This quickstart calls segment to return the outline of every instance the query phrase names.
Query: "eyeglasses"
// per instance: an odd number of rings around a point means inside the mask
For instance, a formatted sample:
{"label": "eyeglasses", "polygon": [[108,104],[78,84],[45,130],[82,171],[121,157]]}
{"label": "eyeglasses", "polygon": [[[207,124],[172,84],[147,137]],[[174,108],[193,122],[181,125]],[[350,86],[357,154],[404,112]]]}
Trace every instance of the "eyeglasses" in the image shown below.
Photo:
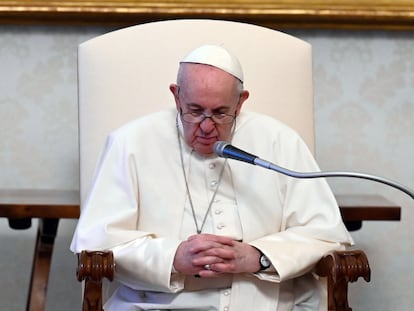
{"label": "eyeglasses", "polygon": [[180,112],[182,120],[189,123],[200,123],[204,121],[205,119],[210,118],[214,123],[219,124],[227,124],[231,123],[235,119],[235,115],[230,115],[223,113],[214,113],[210,115],[208,115],[203,112],[191,112],[183,113],[182,110]]}

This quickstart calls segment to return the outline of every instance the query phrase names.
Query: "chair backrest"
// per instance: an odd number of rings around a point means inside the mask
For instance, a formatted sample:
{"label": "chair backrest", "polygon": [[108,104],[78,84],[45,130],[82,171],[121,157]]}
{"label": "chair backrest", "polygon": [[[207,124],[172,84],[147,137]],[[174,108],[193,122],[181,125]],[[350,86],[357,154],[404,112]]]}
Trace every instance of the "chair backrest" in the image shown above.
{"label": "chair backrest", "polygon": [[80,137],[80,181],[82,202],[91,183],[95,166],[107,135],[113,130],[130,120],[166,107],[174,106],[173,98],[169,91],[169,84],[175,81],[180,59],[191,50],[203,44],[215,44],[222,45],[238,57],[243,67],[245,79],[245,88],[250,91],[250,96],[243,109],[261,112],[275,117],[298,131],[313,153],[314,144],[312,65],[311,46],[306,42],[281,32],[254,25],[229,21],[207,20],[191,20],[175,20],[149,23],[130,27],[108,33],[89,40],[81,44],[78,51],[79,115]]}

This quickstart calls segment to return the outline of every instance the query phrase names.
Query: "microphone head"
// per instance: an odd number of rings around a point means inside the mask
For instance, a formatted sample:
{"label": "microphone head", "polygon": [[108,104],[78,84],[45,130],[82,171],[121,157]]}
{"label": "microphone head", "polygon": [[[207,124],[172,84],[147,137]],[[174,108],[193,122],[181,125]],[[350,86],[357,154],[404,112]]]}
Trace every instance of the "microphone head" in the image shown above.
{"label": "microphone head", "polygon": [[214,150],[217,155],[221,157],[226,158],[234,159],[240,161],[246,162],[251,164],[255,164],[255,159],[258,157],[244,151],[233,146],[229,143],[224,141],[217,141],[214,145]]}
{"label": "microphone head", "polygon": [[229,145],[231,145],[227,142],[223,141],[216,141],[214,145],[214,151],[218,156],[223,157],[225,156],[224,152],[224,148]]}

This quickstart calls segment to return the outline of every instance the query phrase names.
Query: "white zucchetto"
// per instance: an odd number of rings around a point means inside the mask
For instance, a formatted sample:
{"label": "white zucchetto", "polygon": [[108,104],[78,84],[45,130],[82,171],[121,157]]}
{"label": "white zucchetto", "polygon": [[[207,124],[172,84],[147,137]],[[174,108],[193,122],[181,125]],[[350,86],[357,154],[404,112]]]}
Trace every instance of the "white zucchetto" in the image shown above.
{"label": "white zucchetto", "polygon": [[180,63],[192,63],[209,65],[223,70],[234,76],[243,82],[243,71],[239,61],[235,56],[231,54],[224,48],[220,46],[214,45],[204,45],[197,48],[192,51],[181,60]]}

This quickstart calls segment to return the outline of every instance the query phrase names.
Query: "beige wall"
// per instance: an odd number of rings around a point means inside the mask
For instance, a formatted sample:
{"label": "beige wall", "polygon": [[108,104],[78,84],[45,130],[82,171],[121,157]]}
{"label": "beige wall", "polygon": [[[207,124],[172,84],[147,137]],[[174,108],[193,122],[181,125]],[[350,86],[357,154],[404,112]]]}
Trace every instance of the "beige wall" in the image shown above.
{"label": "beige wall", "polygon": [[[310,42],[314,49],[316,136],[317,159],[323,169],[357,170],[388,177],[414,188],[414,98],[414,35],[410,32],[300,31],[288,32]],[[76,47],[80,42],[109,30],[108,28],[77,27],[1,26],[0,31],[0,138],[0,188],[51,188],[78,189],[78,142],[76,90]],[[363,229],[352,234],[358,246],[366,250],[373,270],[372,282],[368,285],[362,281],[351,286],[351,302],[355,310],[412,310],[411,284],[414,274],[411,264],[414,251],[413,232],[410,226],[414,219],[414,202],[405,195],[387,187],[365,180],[330,180],[335,193],[381,193],[403,207],[401,222],[375,222],[364,224]],[[13,231],[9,229],[6,220],[1,220],[0,226],[2,251],[0,257],[3,283],[9,284],[0,293],[3,310],[24,310],[27,290],[35,230]],[[80,291],[74,275],[75,261],[68,248],[75,221],[63,220],[60,227],[52,269],[47,310],[80,310]]]}

